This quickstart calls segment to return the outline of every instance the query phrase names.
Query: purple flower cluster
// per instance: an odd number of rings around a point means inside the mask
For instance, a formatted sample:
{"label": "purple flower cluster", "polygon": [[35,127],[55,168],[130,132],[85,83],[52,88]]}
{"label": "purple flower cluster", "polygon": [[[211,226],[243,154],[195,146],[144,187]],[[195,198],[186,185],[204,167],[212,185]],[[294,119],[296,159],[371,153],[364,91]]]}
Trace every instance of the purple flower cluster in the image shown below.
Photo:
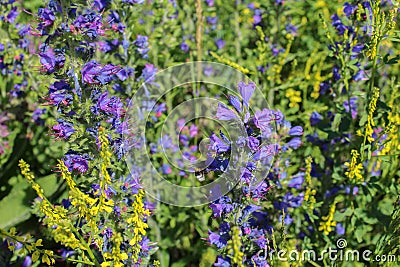
{"label": "purple flower cluster", "polygon": [[[115,234],[115,229],[127,229],[124,219],[131,216],[133,202],[140,189],[140,174],[129,175],[115,167],[125,154],[127,147],[122,137],[124,126],[123,118],[125,114],[126,102],[124,98],[116,95],[120,93],[124,95],[129,79],[135,77],[135,68],[125,65],[128,60],[128,49],[131,43],[136,49],[136,54],[141,58],[146,58],[149,50],[148,36],[138,35],[135,41],[127,40],[124,20],[119,11],[109,9],[114,4],[121,7],[122,3],[111,3],[111,1],[95,0],[89,8],[75,5],[60,5],[58,1],[49,1],[47,6],[38,10],[36,27],[27,27],[21,30],[45,40],[40,42],[38,55],[42,74],[51,75],[53,81],[48,87],[48,95],[45,99],[46,104],[56,108],[59,118],[51,127],[52,135],[58,140],[69,141],[70,149],[62,159],[69,172],[74,176],[79,176],[82,183],[90,183],[85,185],[85,194],[95,197],[102,195],[109,199],[119,198],[114,203],[111,217],[120,218],[114,228],[105,228],[101,235],[105,244],[92,244],[98,247],[98,255],[114,250],[112,241]],[[102,164],[105,154],[101,151],[105,131],[112,153],[105,156],[110,160],[110,164],[105,171],[109,174],[112,184],[106,187],[98,181],[88,181],[87,176],[99,177],[98,167]],[[137,262],[132,260],[133,256],[123,260],[128,266],[139,266],[142,261],[141,257],[148,258],[150,251],[153,247],[144,233],[138,233],[142,236],[139,242],[141,248]],[[123,67],[93,59],[97,50],[117,57]],[[146,64],[140,76],[131,82],[151,79],[157,70],[152,64]],[[31,117],[35,122],[42,123],[43,109],[37,109]],[[109,218],[99,216],[101,226],[110,224]],[[128,235],[124,235],[122,246],[129,247]],[[64,208],[70,208],[72,203],[68,200],[63,200]],[[133,227],[128,226],[128,231],[133,235],[138,235]],[[127,4],[137,4],[143,1],[123,1]],[[150,210],[151,205],[143,200],[144,205]],[[147,215],[143,215],[142,220],[146,220]],[[106,88],[114,88],[112,92]],[[62,14],[69,14],[65,18]]]}
{"label": "purple flower cluster", "polygon": [[[228,155],[234,142],[240,146],[247,146],[249,153],[249,160],[241,170],[241,174],[238,185],[234,188],[231,194],[221,197],[212,203],[210,207],[214,218],[218,218],[221,223],[217,232],[209,231],[208,241],[222,251],[228,244],[232,237],[230,231],[233,226],[239,226],[242,234],[251,244],[252,249],[242,247],[245,252],[243,264],[247,266],[267,266],[267,260],[257,256],[260,249],[264,249],[268,246],[267,236],[272,232],[269,224],[267,215],[258,203],[264,198],[274,182],[274,173],[281,173],[281,170],[273,168],[267,177],[258,177],[260,169],[267,169],[272,167],[274,157],[285,151],[298,148],[302,142],[298,136],[303,135],[303,128],[299,126],[291,127],[289,122],[285,120],[281,112],[267,109],[257,110],[252,116],[250,112],[250,103],[255,87],[254,83],[246,84],[241,81],[238,85],[240,97],[229,95],[229,106],[220,103],[216,115],[217,119],[227,121],[240,119],[245,127],[248,136],[239,136],[234,140],[230,140],[221,132],[210,136],[211,142],[209,147],[212,163],[207,167],[207,171],[224,172],[232,162]],[[288,192],[287,198],[279,204],[294,207],[299,206],[302,200],[302,195],[295,196]],[[214,266],[230,266],[230,260],[228,255],[224,255],[218,258]],[[299,188],[304,176],[300,174],[289,182],[290,186],[294,188]],[[290,217],[286,217],[286,221],[290,224]]]}

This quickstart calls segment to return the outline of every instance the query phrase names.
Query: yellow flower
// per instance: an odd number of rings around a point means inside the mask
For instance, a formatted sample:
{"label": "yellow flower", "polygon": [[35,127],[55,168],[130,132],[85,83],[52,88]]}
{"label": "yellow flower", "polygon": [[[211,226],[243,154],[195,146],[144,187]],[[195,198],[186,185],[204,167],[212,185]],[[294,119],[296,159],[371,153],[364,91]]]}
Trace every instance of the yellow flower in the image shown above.
{"label": "yellow flower", "polygon": [[363,175],[362,177],[363,168],[362,163],[358,163],[358,158],[360,155],[357,150],[352,150],[351,153],[352,157],[350,162],[348,162],[344,163],[348,170],[345,173],[346,176],[351,179],[357,178],[358,180],[363,181]]}
{"label": "yellow flower", "polygon": [[336,225],[336,223],[333,219],[336,208],[336,203],[332,203],[334,204],[330,207],[330,210],[328,216],[323,216],[322,219],[324,221],[320,222],[319,231],[324,231],[322,232],[326,235],[330,235],[328,234],[333,231],[333,229]]}
{"label": "yellow flower", "polygon": [[300,91],[296,91],[291,88],[289,88],[286,92],[286,97],[289,98],[289,107],[291,108],[295,107],[299,108],[299,103],[301,103],[302,102],[301,93]]}
{"label": "yellow flower", "polygon": [[239,227],[237,226],[233,226],[231,231],[232,239],[228,241],[228,253],[232,254],[232,263],[236,266],[240,267],[244,266],[243,263],[243,258],[244,254],[241,250],[242,243],[241,236],[241,231]]}

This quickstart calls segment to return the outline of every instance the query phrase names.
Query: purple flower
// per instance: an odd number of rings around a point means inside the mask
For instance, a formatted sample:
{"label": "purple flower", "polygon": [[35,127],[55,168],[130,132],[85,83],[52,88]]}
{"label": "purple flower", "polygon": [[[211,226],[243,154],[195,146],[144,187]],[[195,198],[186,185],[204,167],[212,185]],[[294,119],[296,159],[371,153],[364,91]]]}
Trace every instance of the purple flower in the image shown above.
{"label": "purple flower", "polygon": [[296,35],[298,28],[293,25],[289,23],[286,27],[287,34],[288,33],[294,35]]}
{"label": "purple flower", "polygon": [[30,256],[26,256],[23,262],[22,263],[21,267],[28,267],[32,265],[32,260]]}
{"label": "purple flower", "polygon": [[354,14],[355,10],[356,10],[356,6],[354,6],[350,4],[347,1],[344,5],[344,9],[343,10],[346,16],[349,17],[353,14]]}
{"label": "purple flower", "polygon": [[67,122],[61,119],[58,119],[58,124],[53,126],[52,128],[53,132],[53,135],[57,137],[58,138],[68,139],[75,131],[73,127],[73,124],[69,122]]}
{"label": "purple flower", "polygon": [[148,45],[149,47],[148,38],[147,36],[138,35],[136,40],[132,43],[137,47],[137,52],[143,57],[141,58],[146,58],[148,57],[147,54],[149,50]]}
{"label": "purple flower", "polygon": [[73,172],[71,171],[76,170],[80,172],[81,173],[85,173],[88,169],[89,168],[88,163],[88,154],[80,155],[75,152],[71,151],[66,154],[63,160],[67,168],[68,168],[69,172]]}
{"label": "purple flower", "polygon": [[248,138],[248,145],[250,149],[254,151],[257,150],[257,149],[260,144],[260,142],[257,138],[250,136]]}
{"label": "purple flower", "polygon": [[128,78],[134,75],[134,69],[130,67],[125,67],[123,68],[116,74],[118,78],[122,81],[124,81]]}
{"label": "purple flower", "polygon": [[304,181],[304,172],[300,172],[292,177],[292,178],[288,183],[288,187],[293,188],[300,190]]}
{"label": "purple flower", "polygon": [[331,16],[332,24],[333,27],[335,27],[339,35],[343,35],[346,29],[348,29],[348,27],[347,27],[343,24],[341,20],[337,14],[335,14]]}
{"label": "purple flower", "polygon": [[142,70],[142,74],[141,75],[138,79],[139,80],[143,79],[145,83],[146,82],[152,82],[154,79],[158,69],[153,66],[155,65],[151,64],[145,64],[145,68]]}
{"label": "purple flower", "polygon": [[300,138],[296,137],[292,139],[288,142],[288,146],[294,148],[292,149],[296,149],[299,148],[302,144],[302,142]]}
{"label": "purple flower", "polygon": [[38,11],[38,16],[41,21],[42,21],[41,25],[45,27],[51,26],[55,20],[56,18],[54,12],[47,8],[39,8]]}
{"label": "purple flower", "polygon": [[311,126],[315,126],[316,125],[323,119],[322,115],[315,111],[313,111],[310,117],[310,122]]}
{"label": "purple flower", "polygon": [[[258,255],[260,254],[256,254],[251,257],[251,265],[248,266],[257,267],[269,267],[269,265],[266,260],[267,256],[266,255],[262,256]],[[279,1],[282,3],[283,3],[283,1]],[[278,0],[276,0],[277,3]]]}
{"label": "purple flower", "polygon": [[345,100],[343,104],[344,109],[348,112],[350,111],[350,107],[351,109],[351,115],[354,120],[356,118],[358,113],[357,108],[357,102],[358,98],[356,97],[351,97],[350,100],[350,106],[348,100]]}
{"label": "purple flower", "polygon": [[64,208],[68,209],[71,205],[72,204],[69,199],[62,199],[61,204],[62,204]]}
{"label": "purple flower", "polygon": [[369,80],[368,79],[366,72],[363,70],[360,70],[352,77],[354,80],[355,81]]}
{"label": "purple flower", "polygon": [[68,83],[67,84],[64,80],[60,80],[51,85],[50,85],[49,89],[50,99],[50,103],[54,105],[58,105],[61,103],[65,104],[63,105],[68,105],[73,99],[72,95],[68,94],[69,91],[71,91],[71,88]]}
{"label": "purple flower", "polygon": [[228,145],[223,141],[214,133],[210,136],[211,143],[210,141],[210,146],[212,150],[216,151],[219,153],[227,152],[230,148],[230,146]]}
{"label": "purple flower", "polygon": [[223,196],[221,197],[212,203],[211,203],[209,207],[212,209],[213,215],[213,216],[217,218],[222,216],[222,213],[228,213],[232,211],[233,209],[233,207],[231,199],[227,196]]}
{"label": "purple flower", "polygon": [[217,257],[217,262],[215,262],[213,266],[220,267],[231,267],[230,261],[229,258],[225,260],[225,259],[220,256]]}
{"label": "purple flower", "polygon": [[95,0],[93,4],[98,10],[102,10],[112,1],[110,0]]}
{"label": "purple flower", "polygon": [[218,20],[219,19],[215,16],[211,17],[213,16],[209,16],[207,17],[206,18],[206,22],[212,25],[213,25],[217,24]]}
{"label": "purple flower", "polygon": [[209,7],[214,6],[214,0],[206,0],[206,2]]}
{"label": "purple flower", "polygon": [[216,114],[216,118],[220,120],[234,120],[237,118],[237,114],[233,111],[223,104],[219,103],[218,106],[217,112]]}
{"label": "purple flower", "polygon": [[130,5],[137,4],[143,4],[144,2],[144,0],[122,0],[123,3],[128,4],[132,4]]}
{"label": "purple flower", "polygon": [[209,230],[208,234],[209,232],[208,240],[211,244],[216,246],[219,250],[227,245],[227,240],[225,239],[220,235],[213,232]]}
{"label": "purple flower", "polygon": [[274,56],[276,56],[280,54],[281,53],[285,52],[285,49],[281,47],[279,47],[279,46],[275,44],[271,46],[272,54]]}
{"label": "purple flower", "polygon": [[239,82],[238,85],[239,91],[242,97],[243,101],[243,102],[247,107],[252,96],[256,87],[255,83],[251,82],[247,84],[246,84],[243,82]]}
{"label": "purple flower", "polygon": [[265,108],[261,111],[256,111],[254,119],[254,124],[255,124],[257,128],[261,129],[262,131],[266,131],[270,129],[271,127],[271,123],[275,121],[276,117],[275,118],[275,113],[271,110]]}
{"label": "purple flower", "polygon": [[43,52],[39,54],[40,58],[40,62],[42,65],[42,70],[46,71],[48,73],[53,73],[55,70],[56,62],[55,55],[52,49],[48,49],[47,52]]}
{"label": "purple flower", "polygon": [[14,6],[10,11],[6,17],[5,20],[6,21],[10,23],[14,23],[15,20],[19,14],[19,13],[16,6]]}
{"label": "purple flower", "polygon": [[182,42],[180,46],[180,49],[185,52],[188,52],[189,50],[189,46],[184,42]]}
{"label": "purple flower", "polygon": [[113,75],[117,73],[122,69],[118,67],[111,64],[106,64],[108,65],[103,66],[95,61],[96,60],[92,60],[84,65],[81,71],[83,81],[88,84],[105,84],[109,82],[113,79]]}
{"label": "purple flower", "polygon": [[225,45],[225,41],[222,39],[217,39],[215,42],[218,49],[222,49]]}
{"label": "purple flower", "polygon": [[344,235],[345,233],[345,229],[342,225],[341,223],[337,223],[336,226],[336,233],[339,235]]}
{"label": "purple flower", "polygon": [[241,104],[240,100],[235,96],[231,95],[229,97],[229,103],[233,106],[234,106],[236,110],[240,113],[242,111]]}
{"label": "purple flower", "polygon": [[47,110],[45,109],[41,109],[39,108],[35,110],[32,115],[32,120],[38,125],[42,125],[44,124],[44,120],[41,117],[41,115],[45,114]]}
{"label": "purple flower", "polygon": [[22,38],[22,36],[29,35],[31,28],[29,24],[28,25],[24,25],[19,29],[18,33]]}
{"label": "purple flower", "polygon": [[161,168],[161,172],[166,175],[168,175],[172,173],[172,170],[169,164],[166,164],[164,163]]}
{"label": "purple flower", "polygon": [[335,66],[334,68],[333,66],[333,77],[335,81],[336,79],[336,81],[340,79],[341,77],[340,73],[339,68]]}
{"label": "purple flower", "polygon": [[108,96],[108,92],[106,91],[99,97],[98,102],[96,107],[106,113],[114,115],[116,118],[120,118],[122,116],[123,110],[123,104],[119,98],[115,96],[110,97]]}
{"label": "purple flower", "polygon": [[102,17],[98,14],[91,10],[90,10],[85,13],[77,17],[75,21],[74,20],[72,29],[76,28],[85,35],[89,37],[90,38],[95,38],[99,35],[104,35],[104,31],[102,28],[103,26],[102,21]]}
{"label": "purple flower", "polygon": [[299,136],[303,135],[303,128],[300,126],[294,126],[296,127],[292,127],[289,131],[288,134],[292,136]]}

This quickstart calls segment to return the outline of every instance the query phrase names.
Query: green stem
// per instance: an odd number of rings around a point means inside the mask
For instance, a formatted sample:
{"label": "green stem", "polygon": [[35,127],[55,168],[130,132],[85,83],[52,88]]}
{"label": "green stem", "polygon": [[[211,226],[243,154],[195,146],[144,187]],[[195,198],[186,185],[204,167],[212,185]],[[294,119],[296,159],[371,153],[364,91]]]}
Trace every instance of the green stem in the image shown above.
{"label": "green stem", "polygon": [[85,247],[88,254],[91,259],[94,263],[95,266],[100,267],[101,267],[100,263],[98,261],[94,255],[94,254],[89,246],[85,241],[78,231],[76,229],[72,224],[70,224],[70,228],[75,234],[78,238],[83,246]]}

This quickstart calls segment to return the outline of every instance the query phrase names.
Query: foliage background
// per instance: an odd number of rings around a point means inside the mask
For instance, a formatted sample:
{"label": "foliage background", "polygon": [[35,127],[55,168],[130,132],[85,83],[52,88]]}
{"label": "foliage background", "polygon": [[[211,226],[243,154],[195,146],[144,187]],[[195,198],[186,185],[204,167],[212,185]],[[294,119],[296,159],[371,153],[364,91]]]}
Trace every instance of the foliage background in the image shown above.
{"label": "foliage background", "polygon": [[[148,60],[127,58],[139,66],[135,71],[139,72],[146,62],[152,62],[159,70],[185,61],[205,60],[235,63],[248,70],[248,75],[262,90],[273,108],[281,110],[293,125],[302,125],[304,129],[303,143],[300,149],[281,160],[287,164],[281,170],[281,177],[274,177],[277,186],[272,189],[263,205],[270,216],[270,224],[274,226],[278,242],[288,249],[323,249],[334,245],[338,237],[345,237],[350,248],[364,250],[385,251],[386,239],[398,244],[394,221],[399,204],[396,200],[399,194],[399,146],[394,145],[384,154],[380,153],[389,140],[376,138],[376,143],[365,148],[363,181],[355,183],[346,176],[344,163],[351,160],[351,149],[360,150],[364,140],[357,132],[364,134],[371,99],[371,58],[366,54],[373,44],[369,35],[363,39],[367,47],[354,62],[350,60],[342,61],[329,46],[338,41],[346,42],[345,37],[337,33],[331,25],[331,16],[336,13],[343,17],[343,1],[235,1],[208,1],[203,3],[203,31],[196,36],[198,20],[194,0],[184,1],[148,1],[124,17],[128,36],[145,35],[149,37],[150,49]],[[9,93],[22,78],[14,75],[0,75],[1,93],[0,110],[5,122],[0,122],[11,132],[0,140],[9,144],[0,156],[0,212],[0,229],[15,226],[22,232],[30,232],[38,236],[45,236],[31,208],[35,195],[18,170],[18,159],[23,158],[32,165],[32,170],[52,201],[59,202],[65,195],[66,185],[53,172],[56,160],[62,157],[68,149],[68,144],[60,144],[48,133],[57,116],[50,108],[42,117],[43,123],[38,125],[32,118],[34,110],[43,107],[40,100],[47,94],[49,81],[36,70],[40,65],[37,55],[17,48],[17,38],[7,23],[1,21],[0,43],[12,43],[12,47],[2,52],[6,61],[21,53],[25,53],[24,74],[28,83],[23,97],[15,98]],[[157,255],[163,266],[210,266],[215,260],[218,251],[206,245],[208,229],[218,226],[208,207],[178,208],[158,203],[150,223],[150,238],[159,244]],[[378,59],[377,75],[372,78],[375,86],[381,90],[374,116],[376,137],[380,131],[387,133],[389,125],[395,128],[389,138],[399,141],[399,66],[398,62],[399,44],[399,25],[382,40]],[[298,195],[307,189],[290,187],[290,183],[295,175],[306,170],[305,160],[309,155],[313,160],[311,175],[315,192],[315,210],[305,206],[288,209],[292,223],[281,226],[282,210],[277,209],[275,204],[288,192]],[[345,234],[337,230],[326,236],[317,228],[322,217],[327,215],[334,202],[336,207],[333,220],[344,226]],[[27,12],[18,18],[23,23],[33,19],[28,12],[33,13],[44,3],[36,1],[17,1]],[[344,103],[354,96],[358,98],[354,107],[358,113],[355,118],[347,111]],[[94,56],[101,62],[110,63],[119,61],[112,55],[99,53]],[[352,78],[360,68],[365,69],[366,79],[356,80]],[[333,67],[339,68],[342,78],[334,80]],[[2,248],[1,257],[8,260],[13,257]],[[320,121],[314,125],[315,111],[322,115]],[[330,84],[325,92],[321,83]],[[262,21],[255,23],[257,13]],[[390,247],[391,254],[399,249]],[[343,90],[347,82],[350,91]],[[182,43],[187,44],[187,50],[182,48]],[[318,264],[327,265],[326,259]],[[49,243],[55,250],[58,245]],[[201,48],[196,40],[201,39]],[[353,263],[360,266],[366,263]]]}

